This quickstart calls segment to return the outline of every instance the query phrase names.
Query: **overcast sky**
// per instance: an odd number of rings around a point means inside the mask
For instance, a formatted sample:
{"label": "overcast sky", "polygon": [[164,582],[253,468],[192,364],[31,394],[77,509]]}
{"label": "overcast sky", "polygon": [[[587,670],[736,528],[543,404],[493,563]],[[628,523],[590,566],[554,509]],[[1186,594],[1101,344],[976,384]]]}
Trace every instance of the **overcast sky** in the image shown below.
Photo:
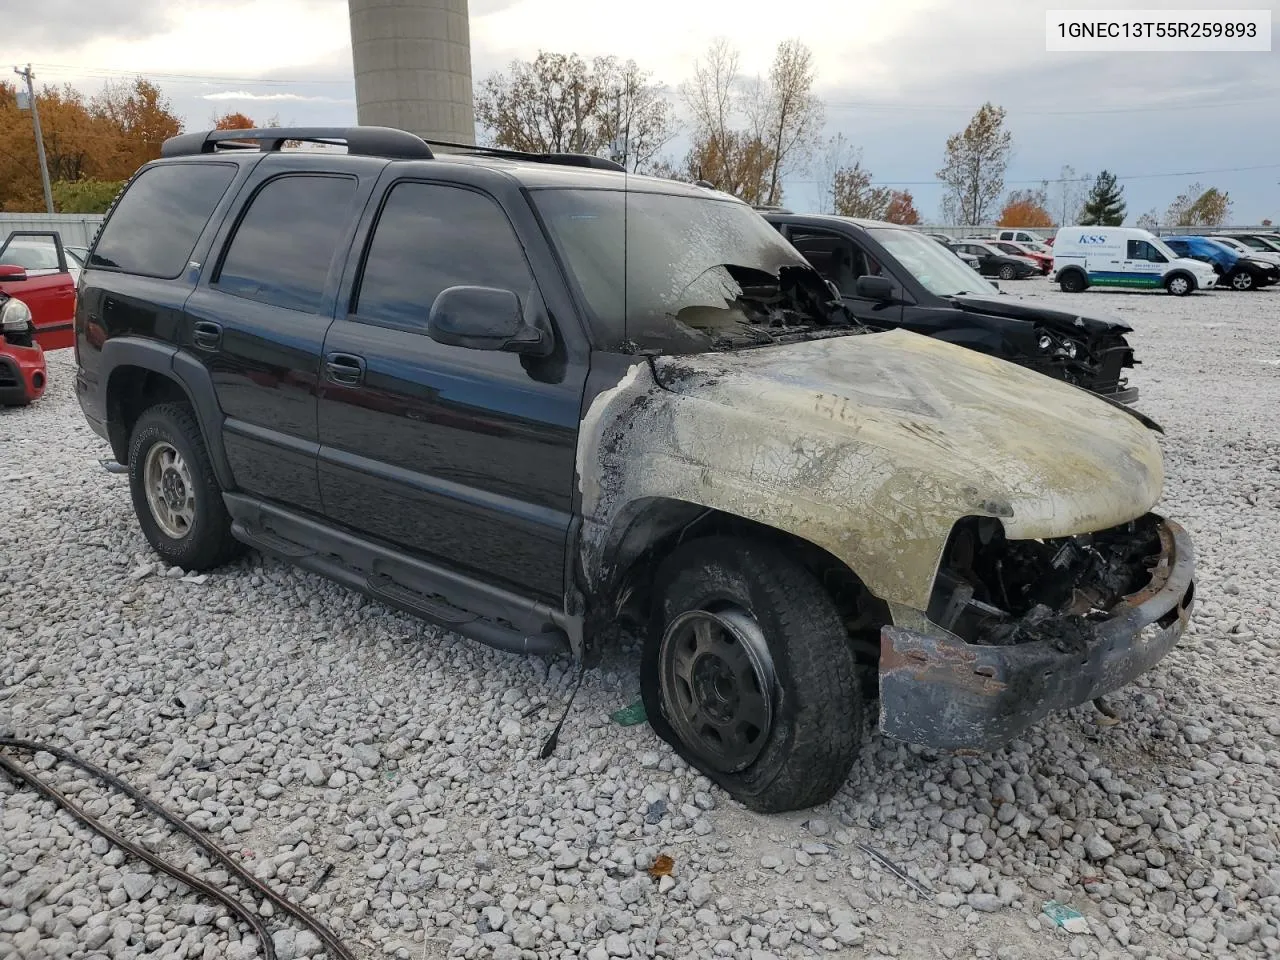
{"label": "overcast sky", "polygon": [[[1046,9],[1118,9],[1141,5],[1138,0],[891,0],[809,0],[802,4],[738,0],[651,0],[640,6],[603,5],[597,0],[471,0],[472,73],[477,80],[517,58],[531,58],[541,49],[632,58],[674,90],[713,39],[723,35],[741,50],[744,70],[763,74],[779,39],[797,37],[814,51],[830,136],[840,132],[862,149],[862,160],[879,181],[908,184],[926,220],[937,214],[942,190],[934,181],[947,135],[961,128],[987,98],[1006,107],[1015,148],[1006,179],[1010,188],[1057,176],[1064,163],[1083,173],[1106,167],[1124,178],[1131,220],[1152,207],[1162,211],[1174,196],[1196,180],[1231,192],[1236,223],[1280,218],[1280,0],[1242,0],[1229,6],[1272,9],[1273,53],[1046,53]],[[277,113],[285,122],[349,124],[355,119],[347,5],[343,0],[39,0],[24,17],[5,18],[4,48],[14,63],[34,62],[39,82],[70,82],[92,92],[108,77],[142,73],[159,82],[191,130],[207,126],[212,115],[238,109],[259,120]],[[815,209],[819,201],[818,173],[800,171],[787,178],[786,203],[797,209]],[[1160,8],[1222,7],[1205,0],[1160,0]]]}

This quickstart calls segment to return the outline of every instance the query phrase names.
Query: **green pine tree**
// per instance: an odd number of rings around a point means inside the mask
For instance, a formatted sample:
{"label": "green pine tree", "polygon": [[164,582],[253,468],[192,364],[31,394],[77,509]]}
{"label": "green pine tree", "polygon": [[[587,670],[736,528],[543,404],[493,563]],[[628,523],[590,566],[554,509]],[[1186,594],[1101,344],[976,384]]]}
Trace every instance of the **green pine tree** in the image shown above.
{"label": "green pine tree", "polygon": [[1124,222],[1126,205],[1123,199],[1123,187],[1118,185],[1116,175],[1103,170],[1098,176],[1085,202],[1080,222],[1083,225],[1119,226]]}

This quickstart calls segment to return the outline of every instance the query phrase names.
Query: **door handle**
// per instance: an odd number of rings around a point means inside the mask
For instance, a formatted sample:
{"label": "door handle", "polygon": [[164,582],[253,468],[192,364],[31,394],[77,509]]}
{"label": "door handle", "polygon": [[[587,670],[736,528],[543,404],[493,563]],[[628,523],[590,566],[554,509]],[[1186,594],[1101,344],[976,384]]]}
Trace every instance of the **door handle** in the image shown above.
{"label": "door handle", "polygon": [[363,382],[365,370],[365,362],[363,358],[353,355],[342,353],[328,353],[325,358],[325,367],[328,378],[333,382],[344,385],[359,385]]}
{"label": "door handle", "polygon": [[192,336],[193,342],[199,348],[209,350],[216,350],[220,348],[223,330],[220,324],[209,321],[201,321],[194,324]]}

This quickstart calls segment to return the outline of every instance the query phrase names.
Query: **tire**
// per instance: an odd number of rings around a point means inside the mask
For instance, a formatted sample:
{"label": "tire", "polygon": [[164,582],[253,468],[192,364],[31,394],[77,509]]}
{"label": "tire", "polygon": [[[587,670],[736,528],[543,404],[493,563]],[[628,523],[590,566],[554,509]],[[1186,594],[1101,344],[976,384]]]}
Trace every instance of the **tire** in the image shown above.
{"label": "tire", "polygon": [[231,523],[194,412],[184,403],[164,403],[145,410],[134,426],[128,450],[128,473],[134,509],[143,532],[155,552],[167,563],[189,570],[203,571],[226,563],[244,549],[230,534]]}
{"label": "tire", "polygon": [[[658,568],[654,588],[655,601],[642,664],[642,690],[650,724],[687,760],[750,809],[770,813],[809,807],[829,800],[845,782],[866,735],[861,674],[839,612],[818,581],[783,552],[754,541],[717,535],[691,542],[673,552]],[[759,717],[761,708],[768,714],[758,723],[753,719],[714,726],[725,715]],[[710,720],[690,720],[690,703],[700,702]],[[735,726],[741,731],[737,744],[717,733]],[[704,624],[708,635],[719,641],[705,644],[698,634]],[[725,681],[726,674],[749,682]]]}
{"label": "tire", "polygon": [[1012,264],[1006,264],[1001,266],[998,272],[999,279],[1007,281],[1011,281],[1017,278],[1018,271]]}
{"label": "tire", "polygon": [[1059,279],[1060,288],[1063,292],[1070,293],[1078,293],[1083,291],[1086,285],[1083,277],[1079,271],[1072,269],[1060,274]]}
{"label": "tire", "polygon": [[1181,297],[1190,295],[1194,291],[1195,287],[1193,281],[1184,274],[1174,274],[1165,283],[1166,290],[1172,295]]}
{"label": "tire", "polygon": [[1255,283],[1253,275],[1247,271],[1241,270],[1232,275],[1230,285],[1234,290],[1243,291],[1251,290],[1255,288]]}

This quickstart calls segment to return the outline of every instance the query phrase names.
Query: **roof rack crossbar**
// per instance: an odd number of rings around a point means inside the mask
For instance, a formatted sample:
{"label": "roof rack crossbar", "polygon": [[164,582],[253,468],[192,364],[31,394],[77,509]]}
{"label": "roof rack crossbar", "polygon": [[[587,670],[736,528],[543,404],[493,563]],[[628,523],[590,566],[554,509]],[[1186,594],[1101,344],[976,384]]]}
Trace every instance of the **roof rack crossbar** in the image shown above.
{"label": "roof rack crossbar", "polygon": [[412,133],[394,128],[374,126],[348,127],[281,127],[235,130],[216,130],[187,133],[168,138],[162,145],[161,157],[189,156],[216,152],[219,148],[251,148],[250,144],[242,141],[255,141],[262,152],[280,151],[286,142],[293,141],[345,145],[349,154],[383,157],[391,159],[432,159],[434,155],[427,143]]}
{"label": "roof rack crossbar", "polygon": [[475,154],[523,160],[533,162],[582,167],[617,172],[626,172],[626,167],[612,160],[587,154],[550,152],[546,153],[532,152],[495,147],[480,146],[432,139],[426,142],[430,145],[449,148]]}

